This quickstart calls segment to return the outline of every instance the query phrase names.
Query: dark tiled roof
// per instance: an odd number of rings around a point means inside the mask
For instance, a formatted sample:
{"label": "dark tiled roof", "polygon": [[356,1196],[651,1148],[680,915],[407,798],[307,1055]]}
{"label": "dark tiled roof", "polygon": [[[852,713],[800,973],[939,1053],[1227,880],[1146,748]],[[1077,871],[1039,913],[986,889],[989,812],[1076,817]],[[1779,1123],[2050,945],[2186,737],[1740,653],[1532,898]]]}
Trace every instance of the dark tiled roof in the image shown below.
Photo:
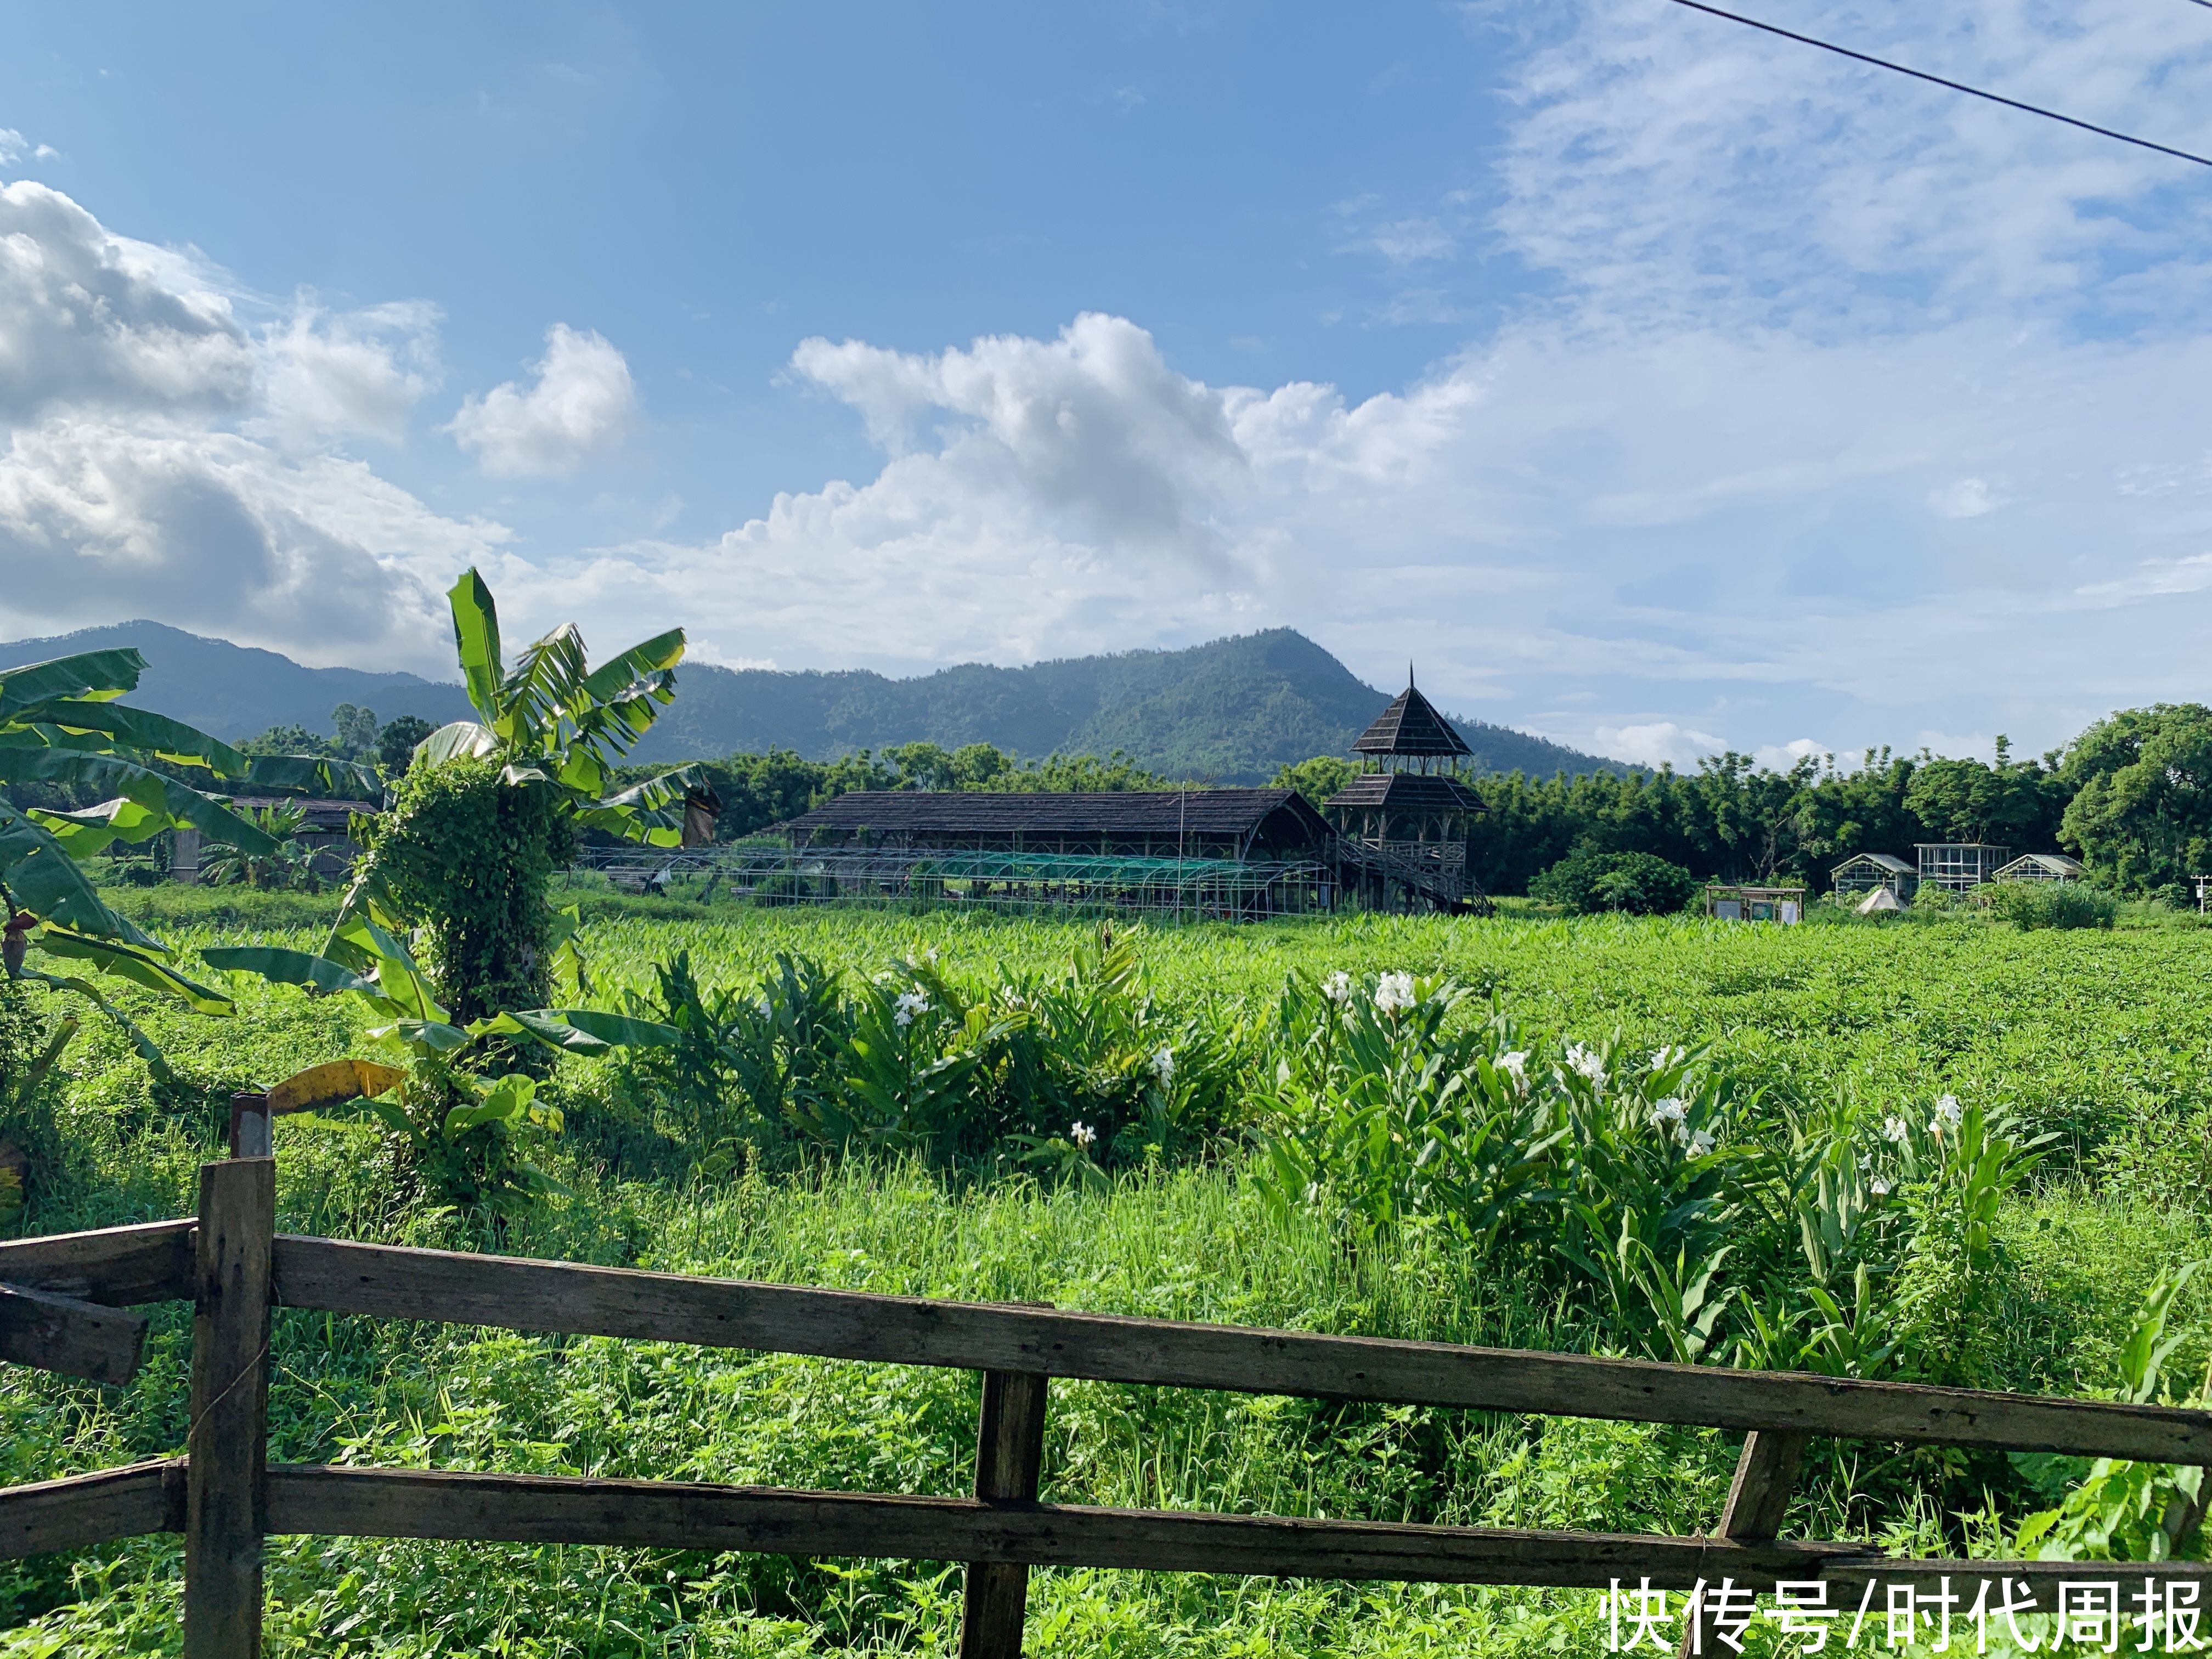
{"label": "dark tiled roof", "polygon": [[1348,808],[1405,813],[1486,811],[1475,792],[1456,779],[1445,775],[1398,772],[1360,774],[1326,804],[1328,809]]}
{"label": "dark tiled roof", "polygon": [[1249,835],[1278,812],[1289,816],[1273,829],[1277,839],[1326,838],[1328,827],[1296,791],[1284,788],[1227,788],[1170,791],[1075,793],[852,791],[778,827],[796,834],[868,830],[895,836],[992,835],[1150,836]]}
{"label": "dark tiled roof", "polygon": [[1354,751],[1364,754],[1439,756],[1468,756],[1473,751],[1458,732],[1413,686],[1409,685],[1352,745]]}

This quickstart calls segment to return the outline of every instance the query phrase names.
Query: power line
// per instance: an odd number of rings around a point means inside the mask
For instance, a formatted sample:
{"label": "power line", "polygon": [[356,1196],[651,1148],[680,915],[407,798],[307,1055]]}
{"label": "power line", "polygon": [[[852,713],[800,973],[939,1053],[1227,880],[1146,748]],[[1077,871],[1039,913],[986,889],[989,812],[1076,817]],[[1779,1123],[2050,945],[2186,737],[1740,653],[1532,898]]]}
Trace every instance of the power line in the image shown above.
{"label": "power line", "polygon": [[[1678,4],[1879,68],[1883,69],[2192,163],[2212,167],[2212,159],[2185,151],[1914,69],[1705,3],[1705,0],[1672,0]],[[2212,0],[2193,0],[2211,9]]]}

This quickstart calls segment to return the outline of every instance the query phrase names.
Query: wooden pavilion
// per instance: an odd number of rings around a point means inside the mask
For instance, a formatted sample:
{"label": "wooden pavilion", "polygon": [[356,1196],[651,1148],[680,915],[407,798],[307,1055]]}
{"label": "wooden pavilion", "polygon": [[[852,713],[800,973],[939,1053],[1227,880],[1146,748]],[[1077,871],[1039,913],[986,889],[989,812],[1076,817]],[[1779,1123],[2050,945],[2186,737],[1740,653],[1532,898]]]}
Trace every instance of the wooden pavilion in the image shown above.
{"label": "wooden pavilion", "polygon": [[1468,832],[1472,816],[1486,810],[1461,775],[1473,753],[1462,736],[1414,686],[1410,668],[1408,686],[1352,745],[1364,769],[1323,807],[1340,835],[1340,855],[1346,886],[1359,890],[1370,908],[1392,910],[1426,906],[1449,910],[1488,908],[1487,899],[1468,871]]}

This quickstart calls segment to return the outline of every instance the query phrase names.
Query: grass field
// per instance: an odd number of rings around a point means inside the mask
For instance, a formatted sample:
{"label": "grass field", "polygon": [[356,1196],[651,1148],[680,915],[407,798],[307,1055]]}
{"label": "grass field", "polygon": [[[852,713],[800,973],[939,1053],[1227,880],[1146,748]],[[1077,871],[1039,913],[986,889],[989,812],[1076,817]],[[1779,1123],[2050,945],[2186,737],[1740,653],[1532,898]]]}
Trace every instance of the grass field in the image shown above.
{"label": "grass field", "polygon": [[[1875,1116],[1950,1095],[2057,1138],[1998,1215],[2002,1280],[1983,1357],[2008,1385],[2084,1393],[2113,1384],[2115,1351],[2155,1274],[2207,1250],[2207,1103],[2212,1097],[2212,933],[2175,926],[2028,934],[1981,923],[1752,929],[1700,922],[1515,916],[1485,921],[1370,919],[1152,929],[1139,942],[1150,997],[1162,1010],[1224,1032],[1261,1068],[1285,975],[1449,975],[1555,1042],[1707,1045],[1751,1136],[1841,1099]],[[1542,1275],[1428,1224],[1396,1227],[1351,1251],[1325,1218],[1272,1209],[1248,1177],[1249,1121],[1227,1122],[1194,1155],[1076,1183],[999,1163],[947,1168],[865,1156],[747,1176],[630,1181],[592,1158],[580,1127],[555,1154],[568,1192],[514,1224],[509,1250],[781,1280],[1282,1326],[1588,1351],[1627,1341],[1571,1271]],[[975,1385],[963,1376],[591,1340],[556,1340],[280,1315],[272,1412],[279,1458],[705,1479],[855,1489],[958,1492],[969,1480]],[[1709,1432],[1076,1385],[1055,1388],[1046,1490],[1071,1501],[1630,1530],[1697,1531],[1715,1519],[1735,1449]],[[948,1648],[957,1634],[957,1576],[932,1566],[288,1539],[271,1556],[271,1651],[290,1654],[706,1655]],[[1524,1654],[1601,1649],[1595,1596],[1043,1572],[1031,1591],[1033,1650],[1074,1654]],[[182,1213],[228,1092],[362,1047],[350,1007],[262,988],[228,1022],[138,1007],[188,1086],[158,1094],[125,1042],[88,1023],[52,1109],[69,1170],[28,1218],[36,1231]],[[958,916],[742,910],[595,898],[585,945],[601,995],[651,985],[653,964],[686,949],[706,979],[750,985],[781,952],[803,953],[861,980],[894,958],[927,957],[949,981],[1054,973],[1091,938],[1091,925]],[[1824,1446],[1811,1463],[1789,1530],[1854,1534],[1925,1551],[1986,1547],[2043,1498],[2033,1471],[1946,1455]],[[153,1541],[0,1574],[0,1656],[152,1653],[173,1649],[177,1551]],[[11,1370],[0,1382],[11,1480],[173,1453],[182,1443],[186,1322],[167,1311],[146,1376],[127,1391],[65,1385]],[[460,1218],[391,1200],[389,1164],[356,1139],[286,1124],[278,1130],[281,1226],[465,1246]],[[153,892],[132,899],[176,944],[313,943],[317,904]],[[2172,1328],[2188,1335],[2167,1370],[2185,1393],[2205,1368],[2204,1305],[2192,1285]],[[562,1082],[581,1101],[610,1086],[603,1062],[571,1062]]]}

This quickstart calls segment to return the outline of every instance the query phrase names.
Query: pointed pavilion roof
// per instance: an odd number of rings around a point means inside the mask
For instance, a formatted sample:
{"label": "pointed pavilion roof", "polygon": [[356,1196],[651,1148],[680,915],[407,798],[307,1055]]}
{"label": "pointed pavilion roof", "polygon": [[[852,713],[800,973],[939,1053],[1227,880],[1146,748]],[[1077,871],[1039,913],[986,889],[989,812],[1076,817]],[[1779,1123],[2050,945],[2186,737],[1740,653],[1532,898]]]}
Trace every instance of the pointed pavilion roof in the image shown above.
{"label": "pointed pavilion roof", "polygon": [[1472,756],[1469,746],[1456,731],[1413,685],[1409,670],[1409,685],[1352,744],[1353,752],[1366,755],[1441,756]]}

